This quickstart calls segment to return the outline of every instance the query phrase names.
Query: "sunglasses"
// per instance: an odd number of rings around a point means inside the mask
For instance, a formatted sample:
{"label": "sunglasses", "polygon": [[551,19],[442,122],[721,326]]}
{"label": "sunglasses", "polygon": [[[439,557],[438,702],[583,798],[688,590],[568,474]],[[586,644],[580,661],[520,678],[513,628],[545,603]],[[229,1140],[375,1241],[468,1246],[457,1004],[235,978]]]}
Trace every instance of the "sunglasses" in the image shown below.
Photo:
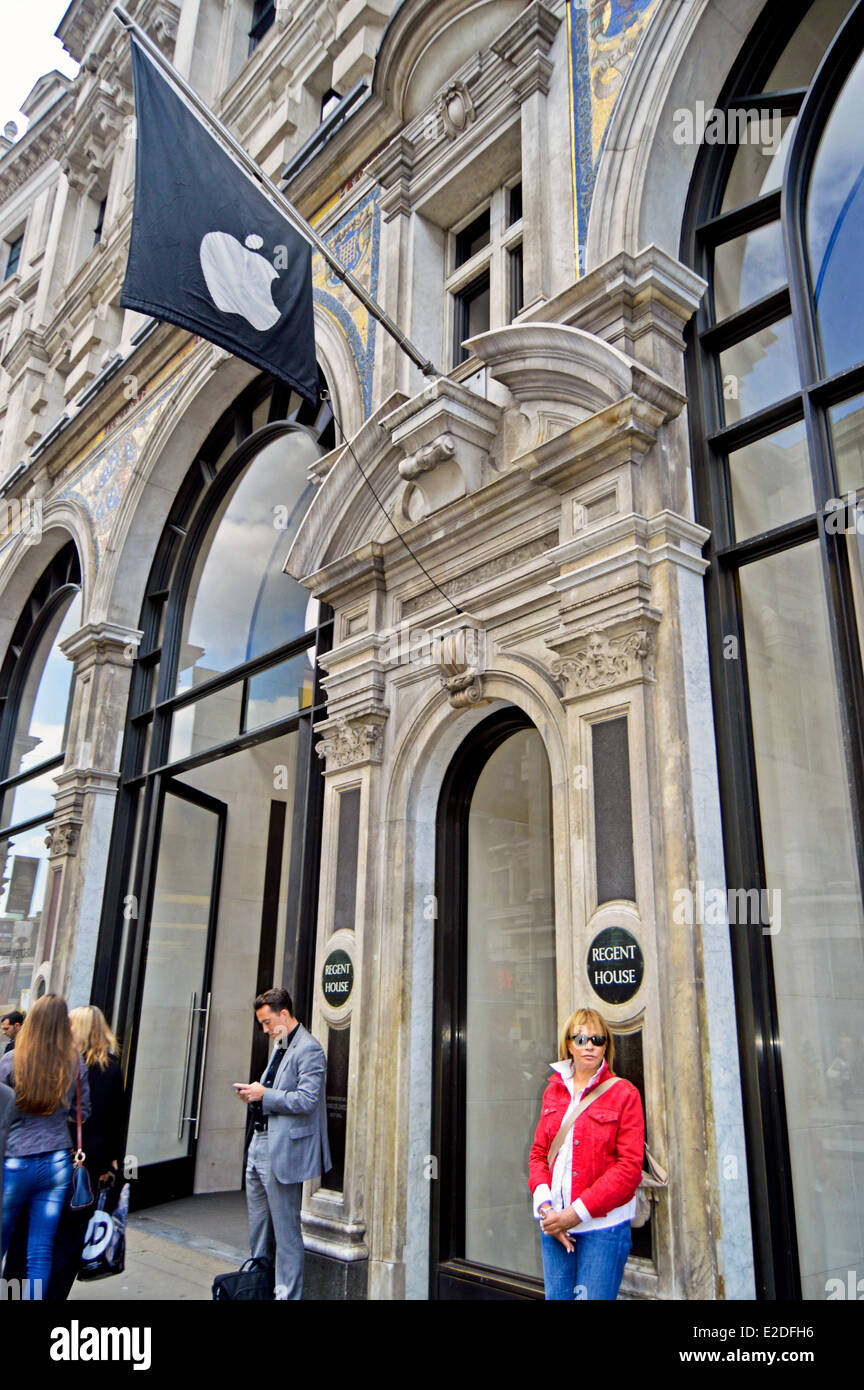
{"label": "sunglasses", "polygon": [[589,1035],[578,1033],[574,1035],[570,1035],[570,1039],[579,1047],[585,1046],[589,1042],[598,1047],[605,1046],[607,1039],[605,1035]]}

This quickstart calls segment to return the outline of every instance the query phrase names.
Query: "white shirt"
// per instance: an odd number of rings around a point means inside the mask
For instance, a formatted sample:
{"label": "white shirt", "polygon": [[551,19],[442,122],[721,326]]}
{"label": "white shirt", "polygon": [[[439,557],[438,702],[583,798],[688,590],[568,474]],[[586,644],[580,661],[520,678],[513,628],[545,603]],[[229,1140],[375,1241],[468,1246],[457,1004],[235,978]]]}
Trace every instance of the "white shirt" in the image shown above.
{"label": "white shirt", "polygon": [[[573,1141],[572,1128],[568,1141],[562,1144],[556,1157],[551,1177],[551,1187],[542,1183],[535,1189],[533,1201],[535,1218],[542,1221],[539,1206],[550,1201],[555,1211],[562,1211],[571,1205]],[[629,1202],[610,1211],[605,1216],[591,1217],[581,1198],[572,1203],[574,1209],[581,1219],[579,1223],[567,1235],[578,1235],[587,1231],[606,1228],[630,1221],[636,1212],[636,1194]],[[604,1058],[594,1074],[576,1096],[572,1060],[552,1063],[551,1068],[558,1073],[567,1088],[572,1100],[582,1098],[603,1067]]]}

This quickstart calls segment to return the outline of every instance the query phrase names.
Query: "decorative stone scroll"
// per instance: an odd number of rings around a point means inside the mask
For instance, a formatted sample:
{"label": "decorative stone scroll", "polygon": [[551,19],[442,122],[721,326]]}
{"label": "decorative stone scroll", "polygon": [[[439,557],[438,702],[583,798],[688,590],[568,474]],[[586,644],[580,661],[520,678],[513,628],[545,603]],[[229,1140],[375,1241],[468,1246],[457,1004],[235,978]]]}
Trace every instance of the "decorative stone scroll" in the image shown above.
{"label": "decorative stone scroll", "polygon": [[470,619],[440,634],[437,665],[443,688],[447,693],[451,708],[458,709],[485,702],[482,669],[485,663],[486,632]]}
{"label": "decorative stone scroll", "polygon": [[652,638],[645,629],[614,636],[607,636],[598,631],[591,632],[584,644],[564,658],[556,660],[551,666],[552,674],[563,683],[567,696],[576,696],[603,690],[636,678],[653,679]]}
{"label": "decorative stone scroll", "polygon": [[408,480],[412,480],[424,472],[430,471],[440,463],[450,461],[454,456],[456,449],[456,442],[452,435],[445,433],[436,440],[420,449],[414,454],[402,460],[398,466],[400,475]]}

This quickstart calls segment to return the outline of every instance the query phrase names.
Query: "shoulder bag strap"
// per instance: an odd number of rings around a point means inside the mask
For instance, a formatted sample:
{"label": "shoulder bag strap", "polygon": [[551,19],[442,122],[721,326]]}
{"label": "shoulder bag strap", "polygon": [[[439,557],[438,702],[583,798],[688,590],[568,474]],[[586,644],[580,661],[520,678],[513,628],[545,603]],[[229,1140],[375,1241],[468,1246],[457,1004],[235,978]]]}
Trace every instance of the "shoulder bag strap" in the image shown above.
{"label": "shoulder bag strap", "polygon": [[668,1183],[668,1172],[652,1155],[646,1144],[645,1149],[645,1156],[646,1162],[643,1174],[643,1183],[647,1186],[666,1187]]}
{"label": "shoulder bag strap", "polygon": [[558,1131],[550,1146],[547,1158],[547,1162],[551,1173],[558,1153],[577,1118],[595,1100],[603,1095],[616,1084],[618,1078],[613,1076],[579,1101],[573,1101],[564,1116]]}
{"label": "shoulder bag strap", "polygon": [[75,1163],[80,1166],[84,1161],[85,1157],[82,1146],[82,1114],[81,1091],[81,1072],[80,1063],[77,1065],[76,1078],[76,1108],[77,1152],[75,1156]]}

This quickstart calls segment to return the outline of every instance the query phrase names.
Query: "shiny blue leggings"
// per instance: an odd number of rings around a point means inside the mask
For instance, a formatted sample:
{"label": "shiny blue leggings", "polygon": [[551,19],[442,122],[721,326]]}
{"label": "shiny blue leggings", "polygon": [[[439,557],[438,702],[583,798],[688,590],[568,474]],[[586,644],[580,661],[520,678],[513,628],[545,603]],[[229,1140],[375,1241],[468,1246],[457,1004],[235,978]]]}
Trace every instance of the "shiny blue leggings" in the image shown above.
{"label": "shiny blue leggings", "polygon": [[62,1211],[69,1192],[72,1170],[71,1158],[68,1149],[40,1154],[5,1158],[3,1174],[2,1252],[5,1257],[19,1215],[25,1210],[29,1210],[29,1227],[27,1249],[27,1285],[23,1291],[24,1298],[41,1299],[47,1289],[51,1271],[54,1242]]}

